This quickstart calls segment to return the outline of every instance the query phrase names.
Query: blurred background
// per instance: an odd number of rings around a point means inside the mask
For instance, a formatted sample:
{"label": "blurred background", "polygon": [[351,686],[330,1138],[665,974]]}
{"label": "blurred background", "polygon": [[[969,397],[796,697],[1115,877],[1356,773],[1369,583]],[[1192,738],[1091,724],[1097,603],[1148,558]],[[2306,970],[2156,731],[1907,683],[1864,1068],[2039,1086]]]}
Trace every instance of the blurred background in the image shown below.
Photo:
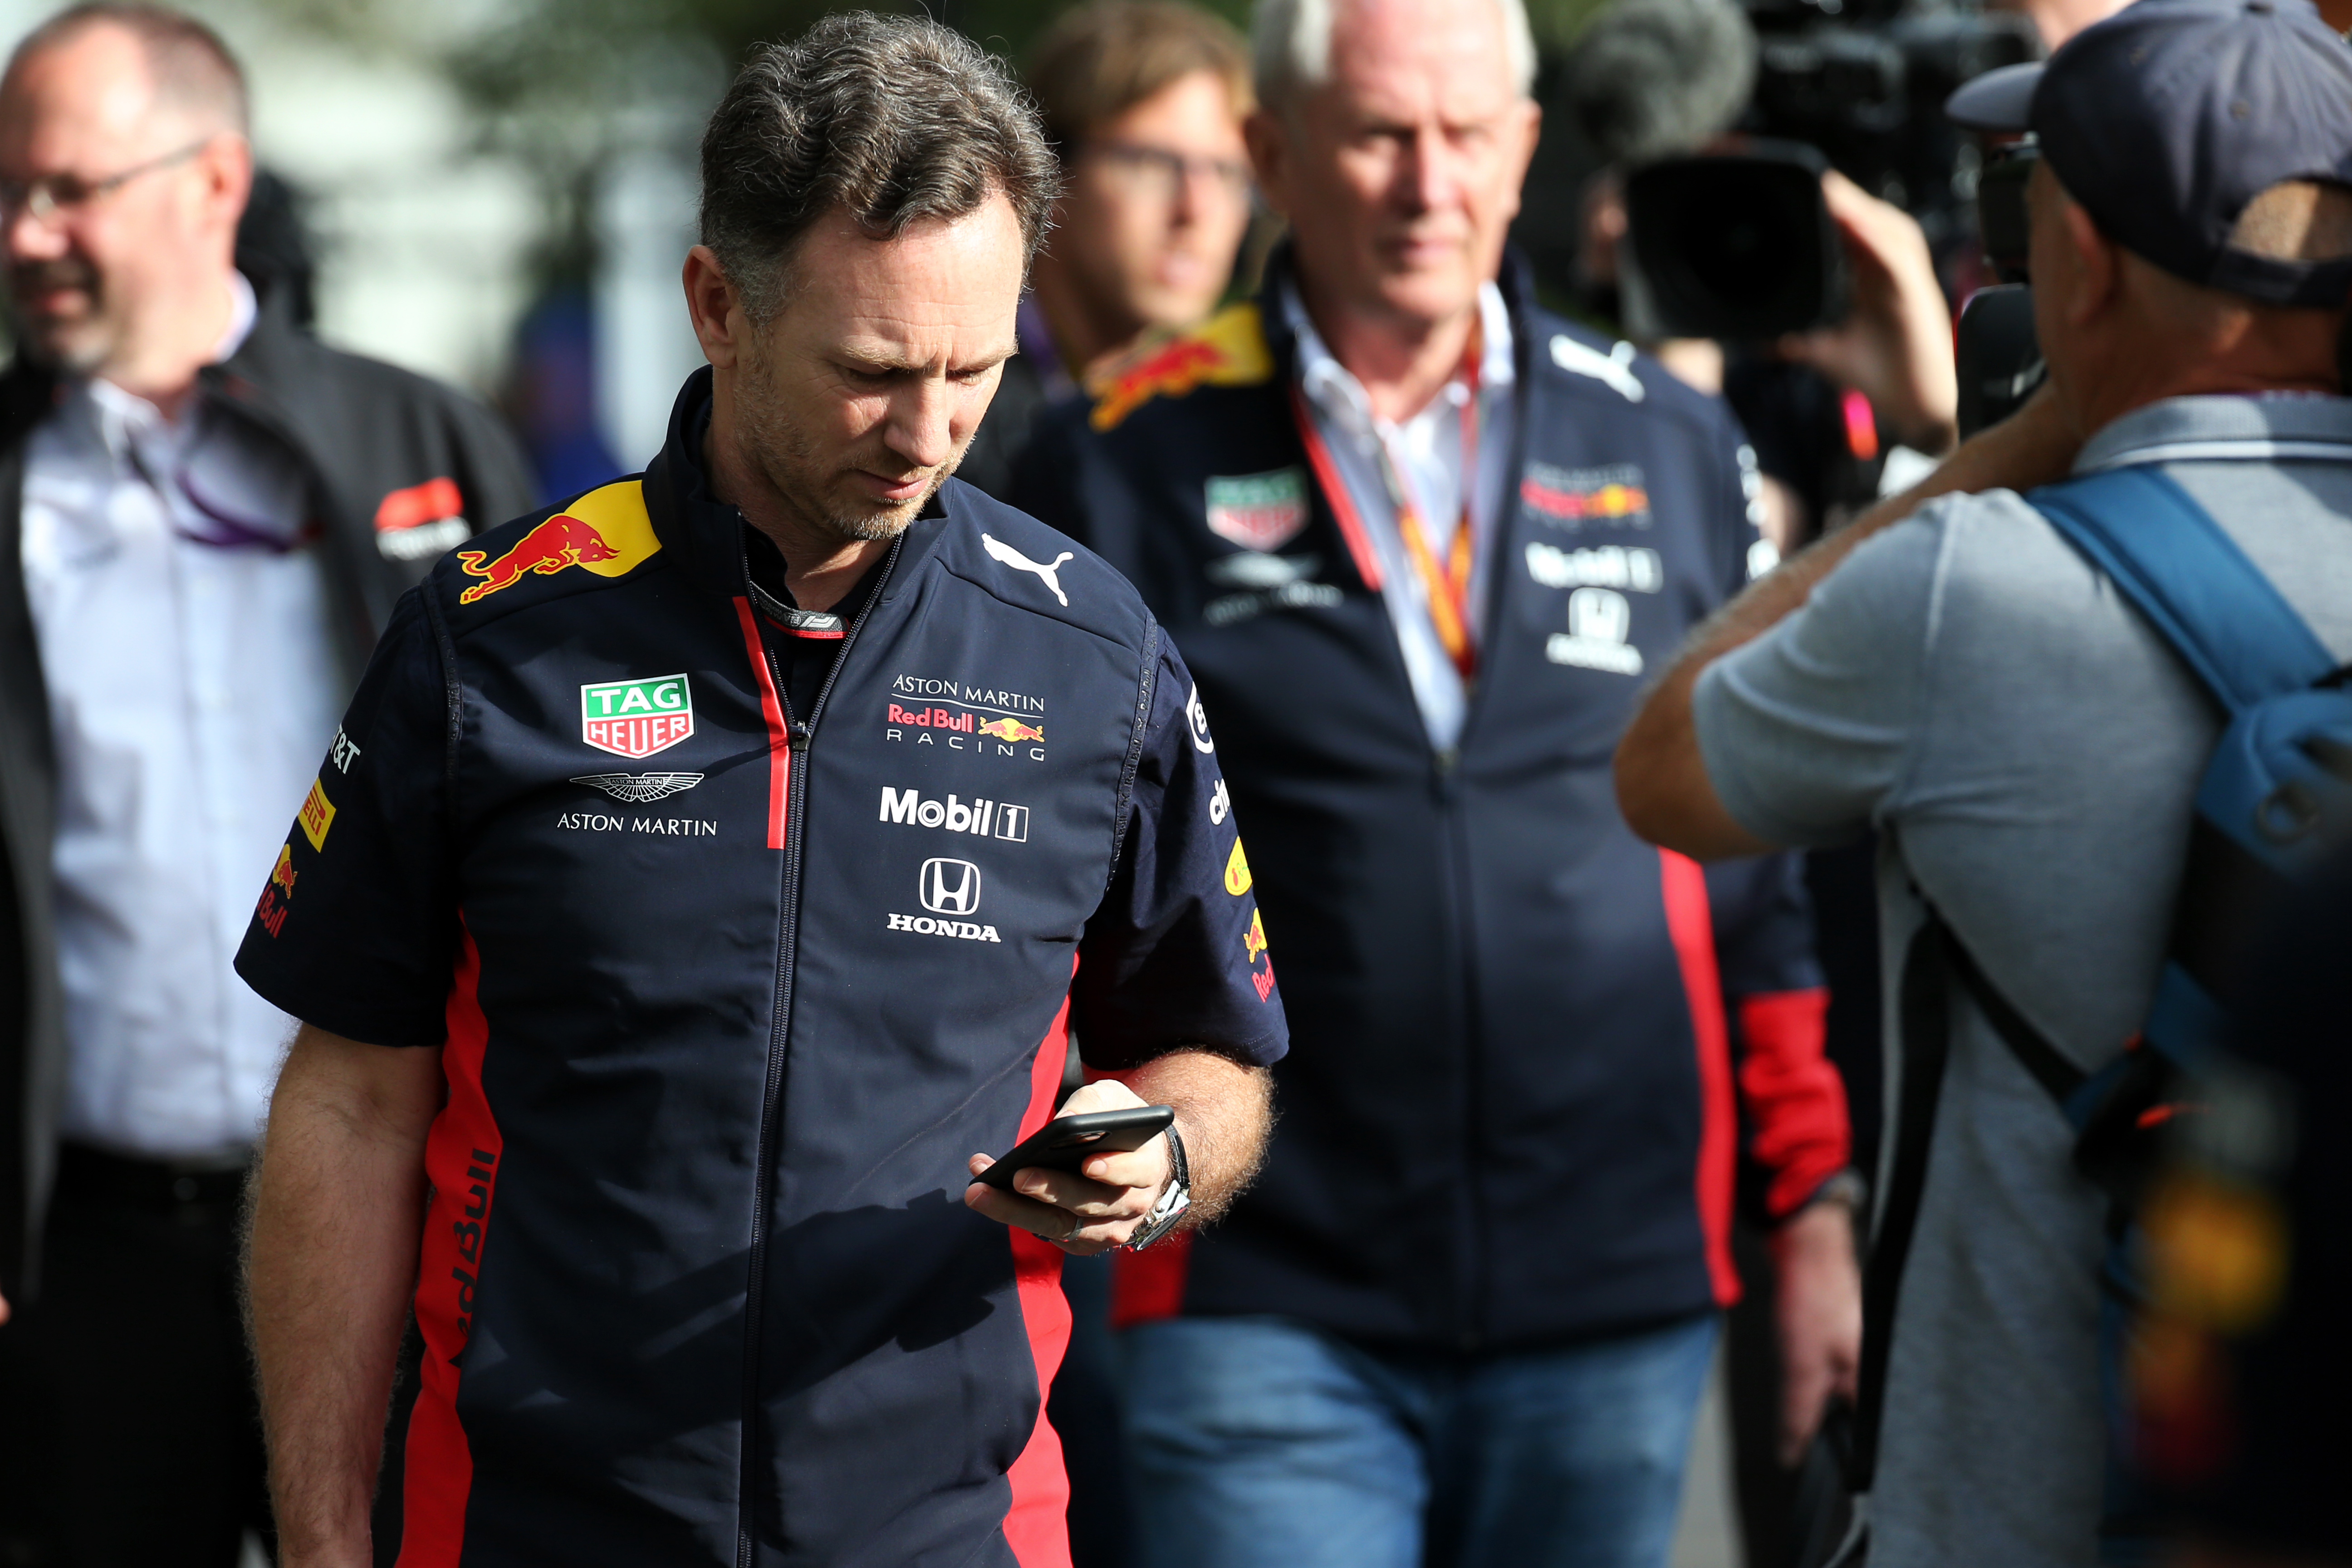
{"label": "blurred background", "polygon": [[[196,0],[188,7],[220,29],[252,76],[258,159],[283,185],[264,192],[276,265],[311,268],[316,331],[330,342],[457,382],[498,403],[527,437],[547,495],[564,495],[642,464],[658,446],[675,388],[698,360],[677,299],[677,268],[692,227],[698,131],[747,44],[796,32],[828,7],[819,0]],[[936,0],[928,9],[1015,61],[1065,5],[1061,0]],[[1536,178],[1557,200],[1531,192],[1528,238],[1540,259],[1546,230],[1569,235],[1578,186],[1593,160],[1577,153],[1566,115],[1556,113]],[[1552,82],[1567,47],[1600,0],[1530,0]],[[0,42],[11,45],[54,7],[41,0],[0,0]],[[1247,0],[1217,0],[1208,6],[1245,27]]]}

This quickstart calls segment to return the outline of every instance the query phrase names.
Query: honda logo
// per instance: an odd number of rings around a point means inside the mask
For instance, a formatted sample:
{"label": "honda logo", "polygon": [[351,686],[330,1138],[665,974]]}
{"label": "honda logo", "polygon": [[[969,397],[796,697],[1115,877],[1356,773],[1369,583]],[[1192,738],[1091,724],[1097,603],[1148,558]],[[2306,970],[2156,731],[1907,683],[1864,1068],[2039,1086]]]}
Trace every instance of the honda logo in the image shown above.
{"label": "honda logo", "polygon": [[919,900],[927,910],[939,914],[967,915],[977,910],[982,879],[978,866],[961,859],[932,858],[923,863],[919,884]]}

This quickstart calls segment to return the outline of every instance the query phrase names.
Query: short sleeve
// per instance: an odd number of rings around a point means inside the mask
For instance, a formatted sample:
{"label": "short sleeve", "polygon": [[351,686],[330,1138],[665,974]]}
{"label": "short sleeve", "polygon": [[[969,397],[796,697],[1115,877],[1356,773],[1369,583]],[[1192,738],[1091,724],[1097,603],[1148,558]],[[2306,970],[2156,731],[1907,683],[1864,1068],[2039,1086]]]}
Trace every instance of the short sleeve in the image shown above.
{"label": "short sleeve", "polygon": [[446,822],[447,698],[439,647],[418,589],[400,600],[261,894],[235,964],[241,977],[267,1001],[309,1024],[353,1040],[384,1046],[438,1046],[445,1038],[444,1016],[459,938]]}
{"label": "short sleeve", "polygon": [[1821,847],[1852,840],[1873,824],[1899,784],[1923,721],[1925,668],[1943,543],[1942,510],[1931,507],[1861,545],[1814,589],[1808,604],[1756,640],[1719,658],[1702,673],[1693,691],[1693,717],[1701,754],[1716,795],[1742,826],[1769,843]]}
{"label": "short sleeve", "polygon": [[1180,655],[1169,645],[1159,660],[1150,713],[1125,817],[1125,831],[1111,884],[1084,934],[1072,994],[1074,1027],[1086,1062],[1118,1071],[1177,1048],[1205,1048],[1251,1065],[1270,1065],[1286,1050],[1286,1028],[1247,863],[1205,716]]}

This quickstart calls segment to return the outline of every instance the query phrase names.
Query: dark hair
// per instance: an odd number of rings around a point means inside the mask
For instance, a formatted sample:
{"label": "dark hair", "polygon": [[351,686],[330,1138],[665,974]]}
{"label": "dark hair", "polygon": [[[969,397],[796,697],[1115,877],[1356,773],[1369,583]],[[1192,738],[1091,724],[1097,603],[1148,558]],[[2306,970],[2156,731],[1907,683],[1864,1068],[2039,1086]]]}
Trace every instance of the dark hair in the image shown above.
{"label": "dark hair", "polygon": [[20,60],[71,40],[93,26],[111,26],[128,32],[140,42],[158,100],[202,115],[218,116],[227,128],[245,134],[249,122],[247,85],[242,67],[217,34],[204,22],[171,7],[129,0],[87,0],[53,15],[19,42],[8,58],[11,69]]}
{"label": "dark hair", "polygon": [[1181,0],[1094,0],[1064,14],[1034,46],[1023,74],[1043,113],[1048,136],[1063,157],[1100,126],[1185,77],[1206,71],[1222,82],[1236,118],[1249,111],[1253,101],[1247,44],[1225,20]]}
{"label": "dark hair", "polygon": [[966,216],[1003,193],[1015,208],[1029,254],[1034,256],[1058,191],[1058,174],[1034,107],[1004,66],[958,33],[924,18],[852,12],[826,16],[793,43],[760,46],[714,111],[702,142],[700,232],[756,321],[782,304],[784,265],[794,244],[825,212],[840,205],[868,232],[893,237],[919,220]]}

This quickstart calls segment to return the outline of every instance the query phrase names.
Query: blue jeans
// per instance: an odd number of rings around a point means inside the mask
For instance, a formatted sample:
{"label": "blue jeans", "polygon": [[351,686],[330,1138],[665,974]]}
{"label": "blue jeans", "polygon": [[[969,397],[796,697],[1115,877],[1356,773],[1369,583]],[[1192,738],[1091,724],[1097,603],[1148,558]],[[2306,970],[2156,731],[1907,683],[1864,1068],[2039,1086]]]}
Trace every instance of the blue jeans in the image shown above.
{"label": "blue jeans", "polygon": [[1139,1325],[1122,1336],[1123,1394],[1139,1568],[1663,1568],[1669,1552],[1692,1427],[1718,1329],[1709,1314],[1654,1331],[1564,1348],[1465,1357],[1370,1351],[1296,1321],[1276,1317],[1169,1319]]}

